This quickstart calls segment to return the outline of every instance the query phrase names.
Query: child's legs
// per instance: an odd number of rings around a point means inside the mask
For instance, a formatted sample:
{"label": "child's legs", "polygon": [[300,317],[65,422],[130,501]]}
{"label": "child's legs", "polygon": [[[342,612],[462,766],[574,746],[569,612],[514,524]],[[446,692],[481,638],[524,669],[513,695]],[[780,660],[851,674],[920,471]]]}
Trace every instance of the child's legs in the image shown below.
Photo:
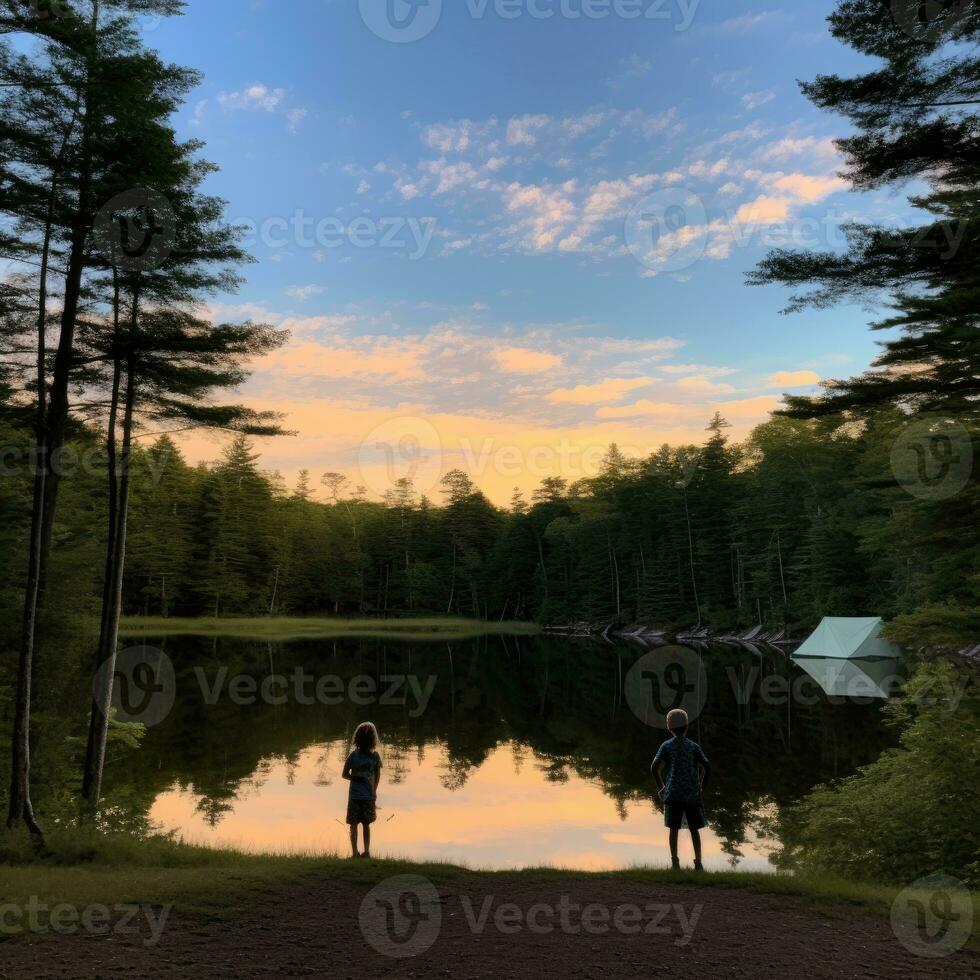
{"label": "child's legs", "polygon": [[357,824],[349,824],[350,840],[353,856],[357,856],[358,852],[357,845]]}
{"label": "child's legs", "polygon": [[699,829],[690,829],[694,851],[694,854],[696,863],[700,864],[702,860],[702,845]]}
{"label": "child's legs", "polygon": [[364,854],[370,854],[371,840],[371,825],[367,823],[362,824],[364,844]]}
{"label": "child's legs", "polygon": [[672,860],[676,860],[678,857],[678,842],[679,830],[677,829],[671,828],[669,834],[669,844]]}

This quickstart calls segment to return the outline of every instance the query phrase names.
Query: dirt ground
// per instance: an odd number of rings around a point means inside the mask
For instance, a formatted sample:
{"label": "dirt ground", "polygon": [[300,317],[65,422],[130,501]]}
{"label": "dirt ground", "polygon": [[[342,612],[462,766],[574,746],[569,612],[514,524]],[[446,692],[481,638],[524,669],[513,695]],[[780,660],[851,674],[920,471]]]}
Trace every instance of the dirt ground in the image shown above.
{"label": "dirt ground", "polygon": [[[142,935],[54,936],[8,939],[0,942],[0,978],[189,977],[460,978],[533,980],[537,977],[582,978],[618,977],[692,978],[857,978],[980,978],[980,956],[963,951],[938,960],[914,956],[898,942],[886,917],[848,906],[822,907],[802,900],[706,886],[655,884],[613,878],[569,876],[561,881],[469,876],[417,887],[419,879],[395,881],[390,892],[380,895],[368,885],[329,879],[307,881],[219,916],[172,912],[156,946],[144,945],[151,934],[144,920]],[[397,959],[378,951],[378,947],[402,953],[419,951],[417,955]]]}

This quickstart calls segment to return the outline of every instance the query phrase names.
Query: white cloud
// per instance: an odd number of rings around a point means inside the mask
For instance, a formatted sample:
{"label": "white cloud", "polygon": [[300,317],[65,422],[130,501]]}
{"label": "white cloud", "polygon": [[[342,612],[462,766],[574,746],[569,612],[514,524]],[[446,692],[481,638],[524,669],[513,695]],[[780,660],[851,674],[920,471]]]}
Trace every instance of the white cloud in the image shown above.
{"label": "white cloud", "polygon": [[772,101],[776,98],[775,92],[771,90],[762,90],[764,91],[749,92],[745,94],[740,99],[745,107],[750,110],[754,110]]}
{"label": "white cloud", "polygon": [[506,137],[508,144],[514,146],[533,146],[536,142],[539,131],[552,121],[548,115],[523,115],[525,116],[512,118],[508,123]]}
{"label": "white cloud", "polygon": [[761,27],[786,20],[786,14],[778,10],[771,10],[746,14],[730,18],[716,25],[710,25],[708,29],[724,34],[735,35],[748,34]]}
{"label": "white cloud", "polygon": [[591,132],[601,125],[606,118],[606,114],[603,111],[579,116],[568,117],[562,120],[561,125],[564,134],[572,140]]}
{"label": "white cloud", "polygon": [[203,124],[205,116],[205,111],[209,103],[209,99],[202,99],[196,103],[194,109],[192,117],[190,121],[190,125],[195,126],[199,126]]}
{"label": "white cloud", "polygon": [[294,285],[286,288],[286,295],[295,300],[305,301],[316,295],[322,294],[327,291],[326,287],[314,284],[306,285]]}
{"label": "white cloud", "polygon": [[418,184],[408,182],[398,181],[395,186],[404,200],[408,201],[420,196],[422,190]]}
{"label": "white cloud", "polygon": [[803,137],[799,138],[786,137],[760,148],[757,152],[757,157],[762,160],[781,160],[793,157],[806,156],[807,158],[822,157],[838,160],[839,154],[832,138]]}
{"label": "white cloud", "polygon": [[485,122],[479,123],[469,119],[464,119],[459,121],[433,124],[423,130],[423,140],[428,147],[444,154],[452,152],[464,152],[470,149],[477,140],[481,140],[496,125],[496,120],[492,118]]}
{"label": "white cloud", "polygon": [[573,187],[571,182],[559,187],[548,185],[525,185],[515,182],[506,187],[504,198],[508,212],[515,214],[526,231],[524,242],[536,251],[547,250],[556,245],[562,234],[576,218],[577,210],[569,195]]}
{"label": "white cloud", "polygon": [[431,175],[437,179],[434,194],[438,195],[446,193],[461,185],[467,184],[476,180],[478,175],[475,169],[466,161],[450,164],[444,158],[428,162],[428,168]]}
{"label": "white cloud", "polygon": [[271,113],[281,106],[285,98],[285,89],[281,88],[272,89],[261,83],[257,83],[239,91],[220,93],[217,98],[219,104],[225,111],[246,110],[263,110]]}

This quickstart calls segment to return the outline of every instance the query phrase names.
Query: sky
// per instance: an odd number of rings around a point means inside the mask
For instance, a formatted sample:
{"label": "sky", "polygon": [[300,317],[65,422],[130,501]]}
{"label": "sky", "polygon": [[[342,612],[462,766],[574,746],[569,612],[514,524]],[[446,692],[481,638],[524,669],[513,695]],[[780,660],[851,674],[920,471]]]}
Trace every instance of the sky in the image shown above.
{"label": "sky", "polygon": [[[869,310],[848,307],[783,316],[788,294],[780,287],[748,287],[744,275],[775,245],[840,248],[840,224],[858,217],[900,223],[908,210],[903,196],[849,192],[832,139],[847,133],[847,122],[815,109],[800,93],[796,79],[866,68],[864,60],[828,35],[829,1],[767,7],[730,0],[378,0],[190,0],[186,17],[144,21],[147,40],[168,59],[200,70],[204,76],[177,120],[179,134],[206,141],[205,155],[221,167],[207,188],[228,200],[228,218],[243,224],[255,259],[237,296],[216,296],[209,312],[219,320],[257,319],[291,330],[289,345],[256,363],[241,396],[254,406],[284,411],[296,436],[259,442],[263,464],[293,483],[299,470],[342,472],[376,498],[403,475],[436,500],[441,474],[460,466],[498,503],[554,474],[573,480],[593,473],[608,442],[638,456],[662,445],[704,441],[706,423],[719,410],[741,439],[790,393],[810,392],[821,379],[860,373],[875,355]],[[191,460],[216,458],[221,441],[195,434],[183,443]]]}

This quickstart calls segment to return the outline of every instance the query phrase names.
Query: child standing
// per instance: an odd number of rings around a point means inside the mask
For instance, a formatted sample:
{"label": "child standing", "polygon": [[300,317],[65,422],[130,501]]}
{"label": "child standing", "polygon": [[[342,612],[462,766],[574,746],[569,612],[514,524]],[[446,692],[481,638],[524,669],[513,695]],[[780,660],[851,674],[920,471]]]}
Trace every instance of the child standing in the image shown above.
{"label": "child standing", "polygon": [[[371,824],[376,821],[377,791],[381,776],[382,762],[378,751],[379,743],[378,733],[374,724],[367,722],[359,725],[354,734],[354,748],[344,765],[342,777],[350,782],[346,822],[349,826],[352,857],[370,858]],[[363,853],[358,854],[358,824],[362,827],[364,847]]]}
{"label": "child standing", "polygon": [[673,870],[679,870],[678,835],[686,816],[694,847],[696,871],[703,871],[700,830],[706,826],[702,796],[702,790],[710,773],[710,764],[701,747],[695,742],[687,738],[689,720],[686,712],[680,708],[668,712],[667,725],[673,737],[661,744],[651,767],[664,803],[665,825],[670,831],[669,839]]}

